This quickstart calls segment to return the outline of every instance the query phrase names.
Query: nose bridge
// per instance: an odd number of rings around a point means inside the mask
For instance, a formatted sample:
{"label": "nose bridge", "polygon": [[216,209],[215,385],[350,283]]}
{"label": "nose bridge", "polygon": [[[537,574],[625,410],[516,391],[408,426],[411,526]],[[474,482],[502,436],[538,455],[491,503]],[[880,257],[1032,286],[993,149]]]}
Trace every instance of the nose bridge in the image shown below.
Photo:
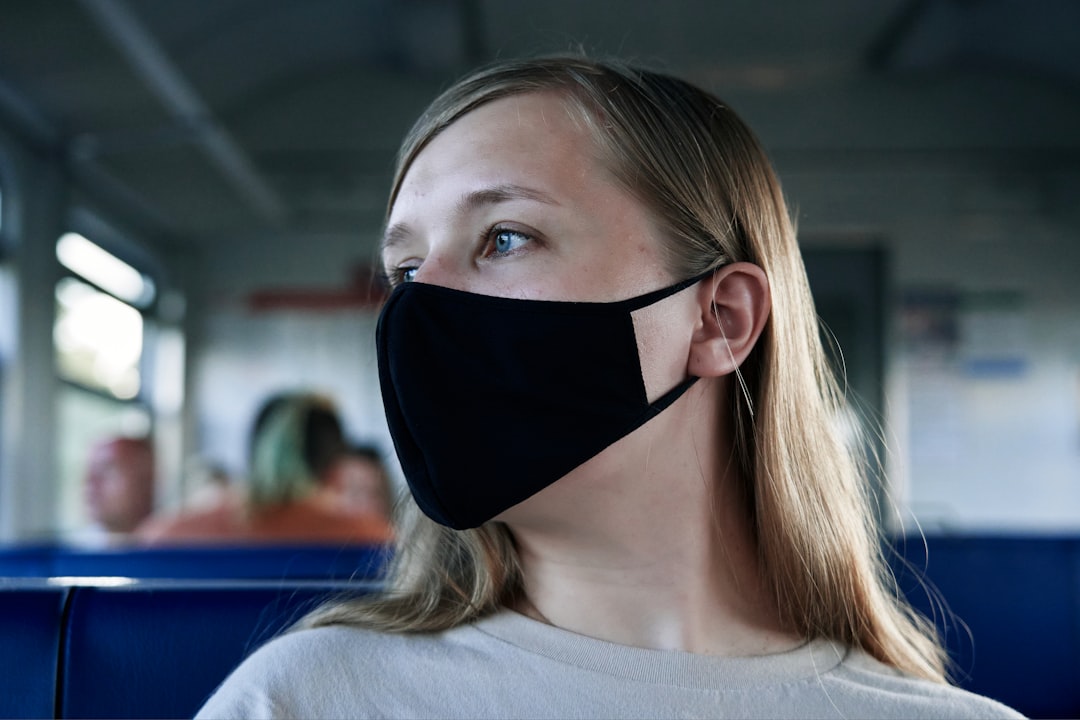
{"label": "nose bridge", "polygon": [[459,290],[470,290],[470,281],[468,272],[469,266],[468,260],[459,244],[449,239],[442,242],[433,242],[432,246],[416,273],[413,281],[432,284]]}

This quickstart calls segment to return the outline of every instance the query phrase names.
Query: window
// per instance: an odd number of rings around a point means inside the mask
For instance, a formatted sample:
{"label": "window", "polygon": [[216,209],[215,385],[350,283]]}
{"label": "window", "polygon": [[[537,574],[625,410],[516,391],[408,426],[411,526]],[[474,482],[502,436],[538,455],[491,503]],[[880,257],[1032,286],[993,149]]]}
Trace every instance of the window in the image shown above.
{"label": "window", "polygon": [[71,232],[57,239],[56,258],[67,271],[55,287],[56,312],[53,329],[56,371],[61,381],[57,394],[57,426],[59,489],[58,523],[61,534],[73,533],[84,524],[83,477],[88,450],[99,440],[115,435],[136,436],[149,434],[152,422],[147,385],[147,347],[156,295],[155,285],[150,277],[82,235]]}
{"label": "window", "polygon": [[75,278],[68,277],[60,280],[56,288],[56,317],[54,329],[57,369],[63,379],[106,393],[121,401],[138,397],[141,385],[140,364],[143,348],[143,316],[137,309]]}

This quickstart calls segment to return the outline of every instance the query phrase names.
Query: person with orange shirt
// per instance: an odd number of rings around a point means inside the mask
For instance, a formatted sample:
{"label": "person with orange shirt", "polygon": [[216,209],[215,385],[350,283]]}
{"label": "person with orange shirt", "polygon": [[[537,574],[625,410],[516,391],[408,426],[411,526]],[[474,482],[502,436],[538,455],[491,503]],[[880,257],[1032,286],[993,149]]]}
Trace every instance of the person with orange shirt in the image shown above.
{"label": "person with orange shirt", "polygon": [[213,506],[150,519],[136,532],[142,543],[149,545],[267,543],[287,544],[386,543],[392,538],[389,519],[371,514],[358,514],[331,499],[337,492],[326,483],[345,453],[346,446],[338,411],[330,399],[312,393],[284,393],[270,398],[262,407],[255,420],[250,451],[250,470],[246,491],[226,495]]}

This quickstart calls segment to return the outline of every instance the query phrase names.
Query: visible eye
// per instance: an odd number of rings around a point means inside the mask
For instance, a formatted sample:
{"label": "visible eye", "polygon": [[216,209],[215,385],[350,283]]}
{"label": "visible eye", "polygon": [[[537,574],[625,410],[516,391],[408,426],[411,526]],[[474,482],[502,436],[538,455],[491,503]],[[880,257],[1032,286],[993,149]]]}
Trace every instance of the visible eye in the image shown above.
{"label": "visible eye", "polygon": [[389,269],[385,274],[385,279],[392,288],[403,283],[408,283],[413,281],[419,268],[415,266],[404,266]]}
{"label": "visible eye", "polygon": [[489,234],[490,250],[490,254],[506,254],[518,249],[532,241],[532,237],[522,232],[505,228],[494,228]]}

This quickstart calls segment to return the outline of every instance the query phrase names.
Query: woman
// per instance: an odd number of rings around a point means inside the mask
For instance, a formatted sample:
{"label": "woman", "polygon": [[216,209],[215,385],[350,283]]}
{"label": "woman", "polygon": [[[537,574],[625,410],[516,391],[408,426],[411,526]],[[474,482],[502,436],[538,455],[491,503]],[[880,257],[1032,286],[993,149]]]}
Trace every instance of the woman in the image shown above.
{"label": "woman", "polygon": [[839,435],[837,391],[823,356],[807,279],[778,184],[752,132],[719,100],[674,78],[579,57],[506,62],[463,79],[433,102],[404,142],[391,195],[382,258],[395,289],[383,310],[377,335],[384,402],[399,459],[420,508],[400,542],[397,568],[384,596],[328,606],[246,660],[203,709],[204,716],[512,717],[811,716],[1012,717],[1010,709],[945,685],[941,648],[885,586],[862,476]]}

